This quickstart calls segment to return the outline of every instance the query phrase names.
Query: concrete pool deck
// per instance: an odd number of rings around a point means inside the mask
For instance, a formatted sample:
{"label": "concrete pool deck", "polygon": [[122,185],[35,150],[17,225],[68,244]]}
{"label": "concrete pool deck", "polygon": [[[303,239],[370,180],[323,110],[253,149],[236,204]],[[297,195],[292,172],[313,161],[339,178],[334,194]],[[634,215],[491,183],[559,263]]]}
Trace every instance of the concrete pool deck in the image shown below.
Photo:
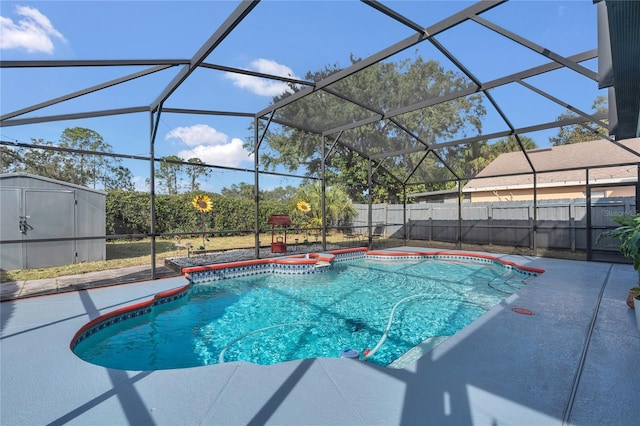
{"label": "concrete pool deck", "polygon": [[[271,366],[235,362],[204,367],[158,371],[126,371],[103,368],[82,361],[71,352],[68,345],[78,329],[97,316],[152,297],[155,293],[181,286],[186,280],[178,277],[8,301],[1,303],[2,330],[0,340],[0,424],[5,425],[251,425],[396,425],[401,424],[466,425],[487,424],[548,425],[638,425],[638,397],[640,390],[640,337],[633,312],[625,303],[627,291],[638,279],[630,265],[574,261],[491,254],[499,258],[547,271],[515,294],[405,369],[390,369],[348,359],[330,358],[294,361]],[[535,315],[522,315],[511,310],[516,307],[531,310]],[[401,247],[396,250],[426,250]]]}

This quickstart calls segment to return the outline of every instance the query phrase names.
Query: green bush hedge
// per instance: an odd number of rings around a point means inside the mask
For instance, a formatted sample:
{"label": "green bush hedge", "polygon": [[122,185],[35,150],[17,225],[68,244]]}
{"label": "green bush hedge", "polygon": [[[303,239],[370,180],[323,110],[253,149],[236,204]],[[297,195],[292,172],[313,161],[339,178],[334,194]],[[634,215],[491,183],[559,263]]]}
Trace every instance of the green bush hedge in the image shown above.
{"label": "green bush hedge", "polygon": [[[172,195],[156,195],[156,233],[189,232],[197,232],[203,229],[202,222],[204,222],[207,230],[215,231],[226,230],[253,230],[255,221],[253,200],[211,193],[198,192]],[[127,234],[150,234],[150,196],[147,192],[124,191],[117,190],[108,192],[106,199],[106,235]],[[270,214],[286,214],[290,208],[286,202],[269,200],[260,202],[259,211],[260,228],[268,228],[267,221]],[[201,194],[209,195],[213,203],[212,211],[201,214],[191,204],[194,197]]]}

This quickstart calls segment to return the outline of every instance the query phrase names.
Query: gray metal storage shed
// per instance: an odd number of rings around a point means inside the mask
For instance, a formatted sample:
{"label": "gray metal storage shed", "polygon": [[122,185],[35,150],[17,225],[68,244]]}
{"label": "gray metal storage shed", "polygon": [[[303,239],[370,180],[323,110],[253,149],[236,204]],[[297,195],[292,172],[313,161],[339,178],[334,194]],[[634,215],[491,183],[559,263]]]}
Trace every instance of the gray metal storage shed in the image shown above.
{"label": "gray metal storage shed", "polygon": [[[26,173],[10,173],[0,175],[0,267],[4,270],[26,269],[59,266],[87,261],[98,261],[106,259],[106,238],[92,239],[81,239],[88,237],[105,236],[105,213],[106,193],[81,186]],[[47,241],[55,238],[58,241]]]}

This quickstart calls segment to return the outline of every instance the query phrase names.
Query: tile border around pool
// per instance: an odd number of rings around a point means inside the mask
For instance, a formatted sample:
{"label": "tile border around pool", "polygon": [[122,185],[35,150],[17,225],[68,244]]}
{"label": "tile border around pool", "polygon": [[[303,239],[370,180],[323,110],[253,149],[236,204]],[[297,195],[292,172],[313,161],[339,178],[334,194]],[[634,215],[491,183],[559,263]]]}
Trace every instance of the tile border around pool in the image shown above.
{"label": "tile border around pool", "polygon": [[451,260],[461,260],[500,265],[509,270],[515,270],[529,276],[539,276],[544,270],[524,266],[489,255],[463,252],[425,251],[406,251],[380,250],[370,251],[364,248],[334,250],[324,253],[314,253],[307,255],[296,255],[273,259],[260,259],[188,268],[182,269],[189,282],[187,285],[157,294],[150,300],[121,308],[99,316],[81,327],[70,342],[71,351],[80,343],[95,333],[120,322],[150,314],[154,307],[168,303],[185,297],[193,283],[204,282],[267,273],[274,273],[294,275],[321,273],[330,269],[331,263],[365,258],[369,259],[398,260],[404,260],[420,258],[433,258]]}
{"label": "tile border around pool", "polygon": [[331,263],[360,258],[365,258],[367,248],[350,249],[333,250],[325,253],[313,253],[306,255],[295,255],[272,259],[261,259],[195,267],[182,269],[186,278],[193,283],[205,282],[253,275],[263,273],[273,273],[291,275],[313,274],[325,272],[330,269]]}
{"label": "tile border around pool", "polygon": [[87,338],[99,331],[118,323],[152,313],[154,307],[184,298],[187,294],[191,284],[156,294],[151,300],[123,307],[111,312],[101,315],[87,323],[76,333],[71,341],[70,346],[72,352],[76,346]]}
{"label": "tile border around pool", "polygon": [[467,252],[427,251],[407,251],[378,250],[366,252],[366,257],[373,259],[389,260],[390,258],[402,260],[406,260],[418,258],[433,258],[447,260],[459,260],[470,261],[478,263],[489,263],[501,266],[508,270],[515,270],[523,274],[530,276],[537,276],[545,272],[544,270],[520,265],[514,262],[503,260],[494,256],[484,254]]}

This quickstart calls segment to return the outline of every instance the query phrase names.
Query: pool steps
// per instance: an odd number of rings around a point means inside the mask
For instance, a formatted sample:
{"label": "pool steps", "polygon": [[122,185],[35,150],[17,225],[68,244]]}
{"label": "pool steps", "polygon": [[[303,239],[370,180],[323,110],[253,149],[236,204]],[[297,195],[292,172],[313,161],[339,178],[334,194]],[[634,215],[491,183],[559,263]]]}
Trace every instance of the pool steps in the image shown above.
{"label": "pool steps", "polygon": [[488,286],[494,290],[506,295],[510,295],[514,293],[527,283],[523,280],[516,280],[514,272],[508,270],[488,283]]}
{"label": "pool steps", "polygon": [[398,369],[402,369],[410,366],[426,354],[432,351],[436,347],[451,337],[452,336],[437,336],[433,337],[430,337],[426,339],[406,352],[386,366],[387,368]]}
{"label": "pool steps", "polygon": [[178,288],[156,294],[151,300],[124,307],[102,315],[85,324],[74,336],[70,343],[71,350],[88,337],[97,332],[124,321],[152,313],[154,307],[172,302],[187,296],[189,290],[192,285],[197,283],[267,273],[292,274],[303,274],[320,273],[330,270],[332,263],[357,259],[388,260],[392,259],[403,260],[426,258],[431,258],[443,260],[459,260],[500,265],[510,271],[517,271],[529,276],[539,276],[544,270],[522,266],[493,256],[483,254],[460,252],[430,251],[403,251],[381,250],[369,251],[365,248],[332,250],[325,253],[313,253],[306,255],[295,255],[272,259],[259,259],[187,268],[182,269],[189,283]]}

